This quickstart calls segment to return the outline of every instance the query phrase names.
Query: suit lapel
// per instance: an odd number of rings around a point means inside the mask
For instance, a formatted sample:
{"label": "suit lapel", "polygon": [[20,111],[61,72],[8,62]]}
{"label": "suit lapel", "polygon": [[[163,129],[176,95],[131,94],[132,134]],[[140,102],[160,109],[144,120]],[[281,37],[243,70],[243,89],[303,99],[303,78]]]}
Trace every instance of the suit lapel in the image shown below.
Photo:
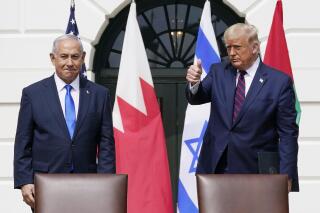
{"label": "suit lapel", "polygon": [[85,117],[86,117],[89,104],[90,103],[91,93],[90,87],[88,83],[88,80],[81,77],[80,78],[80,85],[79,90],[80,88],[79,101],[79,108],[77,118],[76,126],[75,131],[73,137],[74,138],[77,134],[83,122]]}
{"label": "suit lapel", "polygon": [[49,109],[52,111],[53,115],[57,121],[61,129],[64,133],[67,138],[70,139],[70,138],[65,120],[61,106],[61,105],[58,94],[57,89],[54,78],[54,76],[51,76],[51,77],[47,79],[48,80],[44,82],[44,86],[47,88],[42,91],[42,92],[48,104]]}
{"label": "suit lapel", "polygon": [[260,64],[255,75],[248,92],[246,96],[245,101],[238,115],[236,120],[233,125],[235,125],[240,121],[243,116],[255,99],[263,86],[266,83],[267,79],[267,73],[263,67],[264,66],[262,62],[260,62]]}

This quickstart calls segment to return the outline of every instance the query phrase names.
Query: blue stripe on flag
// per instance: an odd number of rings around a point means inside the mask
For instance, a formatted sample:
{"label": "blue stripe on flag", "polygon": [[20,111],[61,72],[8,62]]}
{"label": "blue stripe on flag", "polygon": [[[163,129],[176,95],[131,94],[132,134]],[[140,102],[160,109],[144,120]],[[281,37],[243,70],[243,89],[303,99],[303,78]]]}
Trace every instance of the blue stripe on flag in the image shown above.
{"label": "blue stripe on flag", "polygon": [[211,65],[215,63],[219,63],[220,62],[220,58],[209,42],[206,36],[202,30],[200,26],[199,28],[197,42],[196,47],[195,54],[198,59],[201,59],[202,66],[205,72],[208,73],[210,70]]}
{"label": "blue stripe on flag", "polygon": [[182,213],[198,213],[198,210],[189,196],[187,192],[180,179],[179,178],[179,183],[178,188],[179,192],[178,203],[179,212]]}

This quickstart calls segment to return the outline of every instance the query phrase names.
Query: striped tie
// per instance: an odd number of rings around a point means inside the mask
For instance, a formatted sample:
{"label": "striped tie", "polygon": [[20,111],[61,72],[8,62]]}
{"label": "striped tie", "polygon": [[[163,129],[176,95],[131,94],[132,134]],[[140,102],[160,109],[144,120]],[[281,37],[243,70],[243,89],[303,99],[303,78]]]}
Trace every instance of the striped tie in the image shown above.
{"label": "striped tie", "polygon": [[245,82],[244,75],[248,73],[247,72],[242,70],[239,70],[240,74],[239,76],[237,85],[235,95],[234,102],[233,119],[233,123],[234,123],[240,111],[245,99]]}

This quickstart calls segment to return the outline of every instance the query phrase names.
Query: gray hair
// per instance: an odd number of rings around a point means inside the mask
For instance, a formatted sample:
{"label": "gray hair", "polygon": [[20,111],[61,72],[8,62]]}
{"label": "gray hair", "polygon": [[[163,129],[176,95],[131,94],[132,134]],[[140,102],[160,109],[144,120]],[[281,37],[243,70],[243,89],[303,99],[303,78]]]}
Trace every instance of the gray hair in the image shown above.
{"label": "gray hair", "polygon": [[237,23],[227,28],[224,34],[224,40],[225,42],[228,38],[237,37],[242,34],[247,36],[249,44],[250,43],[256,43],[260,46],[260,42],[258,36],[258,32],[257,28],[253,25],[242,23]]}
{"label": "gray hair", "polygon": [[58,44],[62,41],[67,40],[73,40],[78,42],[80,46],[80,50],[82,54],[83,50],[84,52],[82,43],[80,39],[80,38],[72,34],[66,34],[62,35],[56,38],[53,43],[52,49],[52,53],[56,53],[58,48]]}

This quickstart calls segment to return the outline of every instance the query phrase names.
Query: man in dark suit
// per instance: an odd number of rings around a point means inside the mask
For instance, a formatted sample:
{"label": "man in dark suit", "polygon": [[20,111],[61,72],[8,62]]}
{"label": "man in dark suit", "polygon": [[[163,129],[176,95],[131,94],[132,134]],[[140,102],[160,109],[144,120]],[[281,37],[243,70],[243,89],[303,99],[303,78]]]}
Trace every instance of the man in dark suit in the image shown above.
{"label": "man in dark suit", "polygon": [[288,189],[294,191],[299,191],[298,181],[297,162],[298,147],[297,140],[299,131],[296,122],[295,97],[292,80],[289,76],[264,64],[259,57],[260,47],[256,28],[251,25],[239,23],[230,27],[225,31],[224,38],[228,54],[229,61],[212,65],[209,74],[200,82],[202,72],[200,59],[188,69],[186,78],[189,83],[186,90],[187,98],[190,104],[201,104],[211,102],[211,110],[208,127],[198,161],[197,173],[259,173],[258,155],[265,153],[275,153],[279,160],[279,172],[289,176]]}
{"label": "man in dark suit", "polygon": [[[80,39],[72,35],[63,35],[54,40],[53,49],[50,55],[51,60],[56,70],[54,75],[33,84],[23,89],[14,148],[14,187],[21,189],[24,201],[33,208],[34,206],[34,173],[38,172],[49,173],[115,173],[115,161],[113,129],[109,93],[107,89],[101,86],[87,80],[79,75],[81,67],[84,62],[85,54]],[[99,151],[97,157],[97,147]]]}

